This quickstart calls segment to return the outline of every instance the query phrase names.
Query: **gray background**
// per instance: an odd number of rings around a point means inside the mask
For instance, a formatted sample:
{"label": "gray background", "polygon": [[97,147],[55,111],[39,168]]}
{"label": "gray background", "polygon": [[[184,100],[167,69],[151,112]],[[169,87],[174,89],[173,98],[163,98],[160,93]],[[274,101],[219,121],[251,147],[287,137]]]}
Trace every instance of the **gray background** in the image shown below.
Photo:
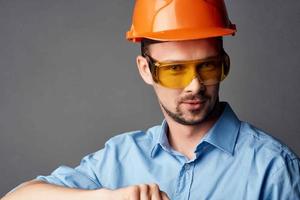
{"label": "gray background", "polygon": [[[135,64],[135,57],[139,51],[139,45],[131,44],[124,39],[124,35],[130,25],[130,21],[134,0],[120,0],[0,0],[0,179],[0,196],[23,181],[31,179],[40,174],[48,174],[60,164],[75,166],[84,155],[102,148],[105,141],[113,135],[128,131],[147,128],[161,122],[162,118],[154,93],[150,87],[145,85],[139,76]],[[269,132],[289,146],[299,155],[300,151],[299,139],[300,129],[299,117],[300,107],[299,77],[300,73],[299,63],[300,7],[300,0],[243,0],[233,1],[227,0],[227,6],[231,20],[238,25],[237,36],[225,38],[225,48],[231,57],[232,65],[230,76],[223,82],[221,89],[221,99],[229,102],[241,119],[253,123],[258,127]]]}

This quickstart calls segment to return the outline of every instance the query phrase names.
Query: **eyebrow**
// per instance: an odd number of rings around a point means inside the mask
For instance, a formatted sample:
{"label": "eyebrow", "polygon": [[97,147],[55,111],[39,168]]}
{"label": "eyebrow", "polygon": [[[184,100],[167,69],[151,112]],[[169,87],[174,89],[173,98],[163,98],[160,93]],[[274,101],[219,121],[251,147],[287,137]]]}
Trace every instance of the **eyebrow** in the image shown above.
{"label": "eyebrow", "polygon": [[183,62],[198,61],[204,60],[202,61],[213,59],[221,56],[219,53],[218,55],[206,57],[204,58],[195,59],[187,60],[174,60],[170,59],[166,60],[159,60],[159,61],[155,59],[148,55],[152,60],[159,63],[174,62],[174,63],[179,62],[177,63]]}
{"label": "eyebrow", "polygon": [[179,60],[175,59],[177,60],[170,59],[162,60],[158,60],[149,55],[148,53],[144,52],[143,56],[145,56],[149,57],[152,61],[160,63],[171,62],[181,62],[192,61],[196,61],[207,60],[219,57],[223,54],[222,52],[218,52],[218,54],[216,55],[210,56],[203,58],[196,59],[186,60]]}

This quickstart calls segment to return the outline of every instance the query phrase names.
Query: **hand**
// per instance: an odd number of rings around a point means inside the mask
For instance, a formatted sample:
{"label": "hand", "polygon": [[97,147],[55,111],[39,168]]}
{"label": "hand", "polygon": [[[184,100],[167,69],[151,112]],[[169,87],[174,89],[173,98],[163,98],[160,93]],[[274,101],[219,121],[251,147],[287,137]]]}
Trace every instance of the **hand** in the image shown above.
{"label": "hand", "polygon": [[170,200],[165,192],[161,191],[160,190],[158,185],[156,184],[143,184],[139,185],[136,185],[118,189],[116,190],[112,190],[111,192],[111,196],[113,200]]}

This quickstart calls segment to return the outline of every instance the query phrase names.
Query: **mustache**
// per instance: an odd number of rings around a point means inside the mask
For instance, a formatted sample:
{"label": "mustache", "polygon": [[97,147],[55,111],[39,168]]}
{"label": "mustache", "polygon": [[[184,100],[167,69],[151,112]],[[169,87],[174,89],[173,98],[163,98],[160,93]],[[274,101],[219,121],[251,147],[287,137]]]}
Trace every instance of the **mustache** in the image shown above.
{"label": "mustache", "polygon": [[190,100],[199,101],[204,101],[208,99],[209,98],[202,94],[190,94],[185,96],[181,98],[180,98],[179,102],[182,102]]}

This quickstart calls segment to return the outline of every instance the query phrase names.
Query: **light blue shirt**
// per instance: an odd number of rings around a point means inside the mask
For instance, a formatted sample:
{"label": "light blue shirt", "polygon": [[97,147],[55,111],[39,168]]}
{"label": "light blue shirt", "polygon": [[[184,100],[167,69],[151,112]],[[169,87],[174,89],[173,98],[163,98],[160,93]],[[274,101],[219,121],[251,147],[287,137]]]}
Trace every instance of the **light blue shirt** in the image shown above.
{"label": "light blue shirt", "polygon": [[170,147],[166,134],[168,126],[165,120],[161,125],[150,128],[146,131],[137,131],[125,133],[114,137],[107,141],[104,148],[83,158],[79,166],[72,168],[63,165],[57,169],[49,176],[38,176],[37,180],[42,180],[50,183],[73,188],[90,189],[106,188],[113,189],[144,183],[157,183],[162,191],[165,191],[172,200],[222,200],[226,199],[235,200],[255,200],[260,199],[277,200],[300,200],[300,160],[289,148],[262,131],[245,122],[239,120],[227,103],[224,110],[219,119],[198,144],[195,150],[195,159],[189,160],[183,155]]}

